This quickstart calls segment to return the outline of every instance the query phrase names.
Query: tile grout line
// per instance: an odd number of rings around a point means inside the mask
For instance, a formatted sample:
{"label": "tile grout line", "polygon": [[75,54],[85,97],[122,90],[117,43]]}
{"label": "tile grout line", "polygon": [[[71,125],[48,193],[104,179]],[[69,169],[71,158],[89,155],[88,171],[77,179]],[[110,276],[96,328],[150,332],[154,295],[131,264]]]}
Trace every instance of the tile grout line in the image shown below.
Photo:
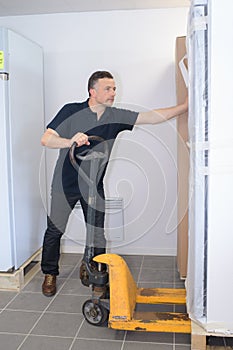
{"label": "tile grout line", "polygon": [[122,341],[121,350],[125,349],[124,348],[125,343],[127,334],[127,331],[125,331],[124,337]]}
{"label": "tile grout line", "polygon": [[137,287],[138,285],[139,284],[142,272],[142,269],[144,261],[144,255],[143,255],[141,264],[138,276],[137,281]]}
{"label": "tile grout line", "polygon": [[[73,312],[57,311],[47,311],[47,306],[46,309],[44,311],[40,310],[39,312],[39,310],[35,310],[31,309],[30,310],[18,309],[7,309],[6,311],[14,312],[18,312],[33,313],[41,313],[39,314],[46,312],[48,314],[56,314],[73,315],[82,315],[82,313],[80,312]],[[50,304],[49,302],[48,307]]]}
{"label": "tile grout line", "polygon": [[118,339],[114,339],[102,338],[91,338],[81,337],[77,337],[76,341],[77,340],[88,340],[98,342],[98,341],[103,342],[110,342],[119,343],[123,341],[123,338],[122,340]]}
{"label": "tile grout line", "polygon": [[[52,298],[50,302],[47,306],[43,311],[41,314],[41,315],[37,320],[29,331],[27,335],[21,343],[17,349],[17,350],[21,350],[20,349],[31,334],[33,330],[37,325],[41,319],[44,315],[46,311],[53,302],[57,297],[59,294],[59,292],[57,292]],[[73,273],[80,262],[81,259],[79,259],[79,260],[70,273],[66,278],[62,285],[61,286],[60,290],[62,289],[64,285],[67,281],[69,278]]]}
{"label": "tile grout line", "polygon": [[172,343],[173,350],[175,350],[176,346],[175,339],[175,333],[173,333],[173,345]]}
{"label": "tile grout line", "polygon": [[[143,344],[147,343],[145,344],[158,345],[172,345],[174,344],[163,342],[157,342],[149,341],[143,342],[145,341],[128,340],[130,341],[126,341],[126,343],[137,344],[135,343],[139,344]],[[178,345],[187,346],[186,344],[185,344],[180,344]],[[101,340],[101,339],[93,339],[96,340]],[[110,340],[113,341],[117,341],[115,340]],[[120,341],[118,340],[117,340],[118,342]],[[105,339],[102,339],[102,341],[103,340]]]}
{"label": "tile grout line", "polygon": [[84,317],[83,320],[80,325],[76,333],[70,346],[68,350],[72,350],[72,348],[74,344],[77,339],[77,337],[83,324],[85,321]]}
{"label": "tile grout line", "polygon": [[4,311],[6,311],[7,306],[12,302],[14,301],[16,297],[20,294],[20,291],[18,292],[17,293],[5,306],[1,311],[0,314]]}
{"label": "tile grout line", "polygon": [[[69,336],[50,335],[36,334],[31,335],[34,337],[54,338],[63,339],[73,339],[73,337]],[[25,337],[29,334],[24,333],[12,332],[0,332],[0,334],[8,335],[12,335],[25,336]]]}

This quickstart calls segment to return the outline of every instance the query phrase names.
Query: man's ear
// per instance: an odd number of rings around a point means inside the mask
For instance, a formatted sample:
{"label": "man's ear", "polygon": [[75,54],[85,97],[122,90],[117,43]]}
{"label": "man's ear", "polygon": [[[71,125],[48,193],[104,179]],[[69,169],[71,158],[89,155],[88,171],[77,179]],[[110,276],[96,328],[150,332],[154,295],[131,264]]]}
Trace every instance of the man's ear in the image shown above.
{"label": "man's ear", "polygon": [[95,97],[96,95],[96,90],[93,88],[92,87],[89,91],[91,97]]}

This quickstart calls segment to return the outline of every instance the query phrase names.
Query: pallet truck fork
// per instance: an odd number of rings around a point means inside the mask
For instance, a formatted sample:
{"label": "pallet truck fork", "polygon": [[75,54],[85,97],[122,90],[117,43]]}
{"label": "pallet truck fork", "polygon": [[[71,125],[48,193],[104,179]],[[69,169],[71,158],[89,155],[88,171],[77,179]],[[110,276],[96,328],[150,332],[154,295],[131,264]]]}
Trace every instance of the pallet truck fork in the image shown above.
{"label": "pallet truck fork", "polygon": [[[166,312],[141,312],[135,311],[137,304],[175,304],[179,305],[186,304],[186,296],[185,289],[147,288],[137,288],[136,284],[126,263],[123,258],[115,254],[102,254],[93,258],[97,263],[104,263],[108,265],[109,269],[109,279],[110,293],[109,304],[104,300],[100,300],[92,304],[98,305],[99,309],[98,319],[103,319],[100,323],[106,321],[106,311],[101,315],[102,310],[108,305],[109,316],[108,319],[108,327],[119,330],[143,331],[158,332],[191,333],[191,321],[186,313]],[[83,313],[87,321],[92,324],[95,324],[91,313],[90,306],[87,300],[87,305],[83,307]]]}

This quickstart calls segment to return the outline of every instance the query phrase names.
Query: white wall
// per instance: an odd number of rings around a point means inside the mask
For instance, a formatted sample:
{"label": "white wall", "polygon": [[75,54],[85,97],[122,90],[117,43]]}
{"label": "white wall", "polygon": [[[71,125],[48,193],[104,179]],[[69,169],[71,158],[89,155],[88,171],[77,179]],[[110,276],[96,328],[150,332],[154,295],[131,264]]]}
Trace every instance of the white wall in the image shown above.
{"label": "white wall", "polygon": [[[48,122],[65,102],[80,101],[87,98],[87,80],[92,72],[99,69],[110,70],[116,78],[118,96],[116,105],[126,106],[136,110],[142,110],[166,106],[175,104],[175,73],[174,68],[175,46],[175,38],[186,34],[186,26],[187,8],[82,13],[8,17],[0,17],[0,25],[13,29],[40,44],[44,50],[45,82],[45,118]],[[125,205],[125,239],[117,251],[122,253],[176,255],[176,247],[176,123],[173,121],[162,125],[141,127],[131,133],[126,132],[120,137],[113,152],[106,180],[107,196],[123,196]],[[48,151],[48,178],[51,179],[56,151]]]}

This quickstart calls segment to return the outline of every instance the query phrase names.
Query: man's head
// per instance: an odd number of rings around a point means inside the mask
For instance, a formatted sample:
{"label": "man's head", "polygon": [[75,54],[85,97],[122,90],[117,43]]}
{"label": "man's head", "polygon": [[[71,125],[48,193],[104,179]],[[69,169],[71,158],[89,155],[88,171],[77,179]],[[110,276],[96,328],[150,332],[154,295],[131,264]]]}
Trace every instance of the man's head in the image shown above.
{"label": "man's head", "polygon": [[116,89],[114,79],[111,73],[106,71],[98,71],[93,73],[90,77],[88,81],[88,90],[90,99],[92,99],[95,103],[96,104],[102,104],[107,106],[111,106],[114,102],[115,94]]}

